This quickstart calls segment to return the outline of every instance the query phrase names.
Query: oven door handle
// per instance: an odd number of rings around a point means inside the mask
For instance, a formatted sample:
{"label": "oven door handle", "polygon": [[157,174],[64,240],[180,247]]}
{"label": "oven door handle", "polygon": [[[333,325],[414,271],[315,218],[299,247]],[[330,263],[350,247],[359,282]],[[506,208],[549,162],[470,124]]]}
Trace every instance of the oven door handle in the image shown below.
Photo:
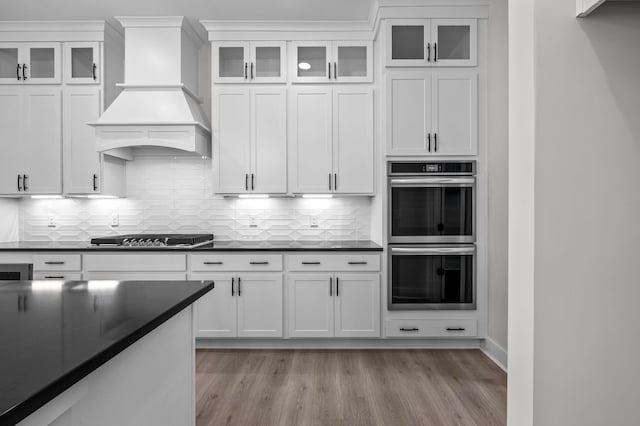
{"label": "oven door handle", "polygon": [[390,182],[392,186],[401,185],[440,185],[444,184],[467,185],[474,185],[476,180],[472,177],[427,177],[425,178],[399,178],[391,179]]}
{"label": "oven door handle", "polygon": [[423,247],[407,248],[391,247],[391,254],[398,253],[403,253],[419,255],[420,254],[431,254],[435,255],[442,254],[475,254],[475,247]]}

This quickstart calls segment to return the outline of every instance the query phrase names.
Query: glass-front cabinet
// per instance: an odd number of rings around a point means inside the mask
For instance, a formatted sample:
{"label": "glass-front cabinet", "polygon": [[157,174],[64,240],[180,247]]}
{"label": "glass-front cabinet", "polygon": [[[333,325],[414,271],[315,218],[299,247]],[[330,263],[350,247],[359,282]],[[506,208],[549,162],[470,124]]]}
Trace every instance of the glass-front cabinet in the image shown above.
{"label": "glass-front cabinet", "polygon": [[467,66],[472,67],[477,65],[477,19],[398,19],[387,21],[387,66],[413,66],[450,67]]}
{"label": "glass-front cabinet", "polygon": [[61,82],[60,61],[60,43],[0,43],[0,84],[56,84]]}
{"label": "glass-front cabinet", "polygon": [[213,61],[212,66],[214,83],[286,83],[286,43],[278,41],[265,41],[263,42],[218,42],[212,43],[213,55]]}
{"label": "glass-front cabinet", "polygon": [[64,81],[68,84],[99,84],[101,71],[100,50],[98,42],[70,42],[64,44]]}
{"label": "glass-front cabinet", "polygon": [[291,42],[291,54],[294,59],[290,63],[291,80],[295,83],[326,83],[330,82],[363,83],[373,82],[373,73],[372,42],[366,41],[318,41]]}

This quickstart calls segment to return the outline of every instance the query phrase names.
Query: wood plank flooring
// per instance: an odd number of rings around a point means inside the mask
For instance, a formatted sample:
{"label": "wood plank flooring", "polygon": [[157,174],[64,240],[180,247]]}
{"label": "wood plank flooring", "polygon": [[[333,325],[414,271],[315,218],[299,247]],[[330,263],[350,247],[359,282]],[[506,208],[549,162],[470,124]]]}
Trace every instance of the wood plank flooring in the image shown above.
{"label": "wood plank flooring", "polygon": [[197,350],[196,371],[197,425],[391,425],[506,425],[506,374],[496,366],[480,350]]}

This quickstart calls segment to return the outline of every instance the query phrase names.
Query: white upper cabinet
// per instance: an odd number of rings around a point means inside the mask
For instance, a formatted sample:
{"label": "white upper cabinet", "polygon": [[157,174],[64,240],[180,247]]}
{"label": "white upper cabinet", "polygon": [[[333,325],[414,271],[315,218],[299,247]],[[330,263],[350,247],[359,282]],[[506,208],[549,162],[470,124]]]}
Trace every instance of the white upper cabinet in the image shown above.
{"label": "white upper cabinet", "polygon": [[21,136],[23,128],[24,115],[22,106],[24,99],[20,88],[10,88],[0,88],[0,128],[2,131],[0,134],[0,149],[2,153],[0,156],[0,194],[4,195],[21,193],[22,174],[21,161],[22,155]]}
{"label": "white upper cabinet", "polygon": [[223,194],[254,193],[274,194],[287,192],[287,169],[286,92],[284,88],[266,87],[227,86],[214,88],[214,129],[217,135],[214,140],[217,153],[218,171],[218,179],[217,192]]}
{"label": "white upper cabinet", "polygon": [[387,53],[386,66],[449,67],[477,67],[477,19],[395,19],[387,21]]}
{"label": "white upper cabinet", "polygon": [[57,84],[61,83],[61,47],[60,43],[54,42],[38,42],[30,43],[0,43],[0,84]]}
{"label": "white upper cabinet", "polygon": [[387,155],[477,155],[478,127],[478,74],[474,72],[410,70],[398,70],[389,73],[387,84],[389,94],[387,106]]}
{"label": "white upper cabinet", "polygon": [[292,187],[290,192],[307,194],[324,193],[338,193],[360,195],[373,194],[373,90],[369,87],[317,87],[291,88],[290,141],[290,165]]}
{"label": "white upper cabinet", "polygon": [[277,41],[258,41],[256,42],[212,42],[212,71],[214,83],[286,83],[286,43]]}
{"label": "white upper cabinet", "polygon": [[295,83],[365,83],[373,81],[373,72],[372,41],[321,41],[317,42],[307,41],[291,42],[291,51],[290,71],[291,81]]}
{"label": "white upper cabinet", "polygon": [[64,65],[64,82],[67,84],[100,84],[101,80],[101,67],[100,42],[67,42],[63,43]]}

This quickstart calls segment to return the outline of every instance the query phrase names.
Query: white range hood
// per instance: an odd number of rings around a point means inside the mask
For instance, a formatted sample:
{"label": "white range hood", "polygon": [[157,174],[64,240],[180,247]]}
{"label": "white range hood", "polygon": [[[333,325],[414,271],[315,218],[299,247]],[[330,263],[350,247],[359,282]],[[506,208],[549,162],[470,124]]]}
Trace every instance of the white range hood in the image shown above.
{"label": "white range hood", "polygon": [[623,1],[628,2],[636,2],[640,1],[640,0],[576,0],[576,12],[578,17],[586,17],[594,11],[604,3],[619,2]]}
{"label": "white range hood", "polygon": [[183,151],[203,156],[211,156],[210,126],[206,115],[202,109],[200,100],[192,90],[198,86],[198,50],[205,41],[183,17],[116,17],[125,30],[125,83],[118,85],[122,91],[95,123],[87,123],[96,128],[97,150],[119,156],[123,150],[141,147],[160,147]]}

